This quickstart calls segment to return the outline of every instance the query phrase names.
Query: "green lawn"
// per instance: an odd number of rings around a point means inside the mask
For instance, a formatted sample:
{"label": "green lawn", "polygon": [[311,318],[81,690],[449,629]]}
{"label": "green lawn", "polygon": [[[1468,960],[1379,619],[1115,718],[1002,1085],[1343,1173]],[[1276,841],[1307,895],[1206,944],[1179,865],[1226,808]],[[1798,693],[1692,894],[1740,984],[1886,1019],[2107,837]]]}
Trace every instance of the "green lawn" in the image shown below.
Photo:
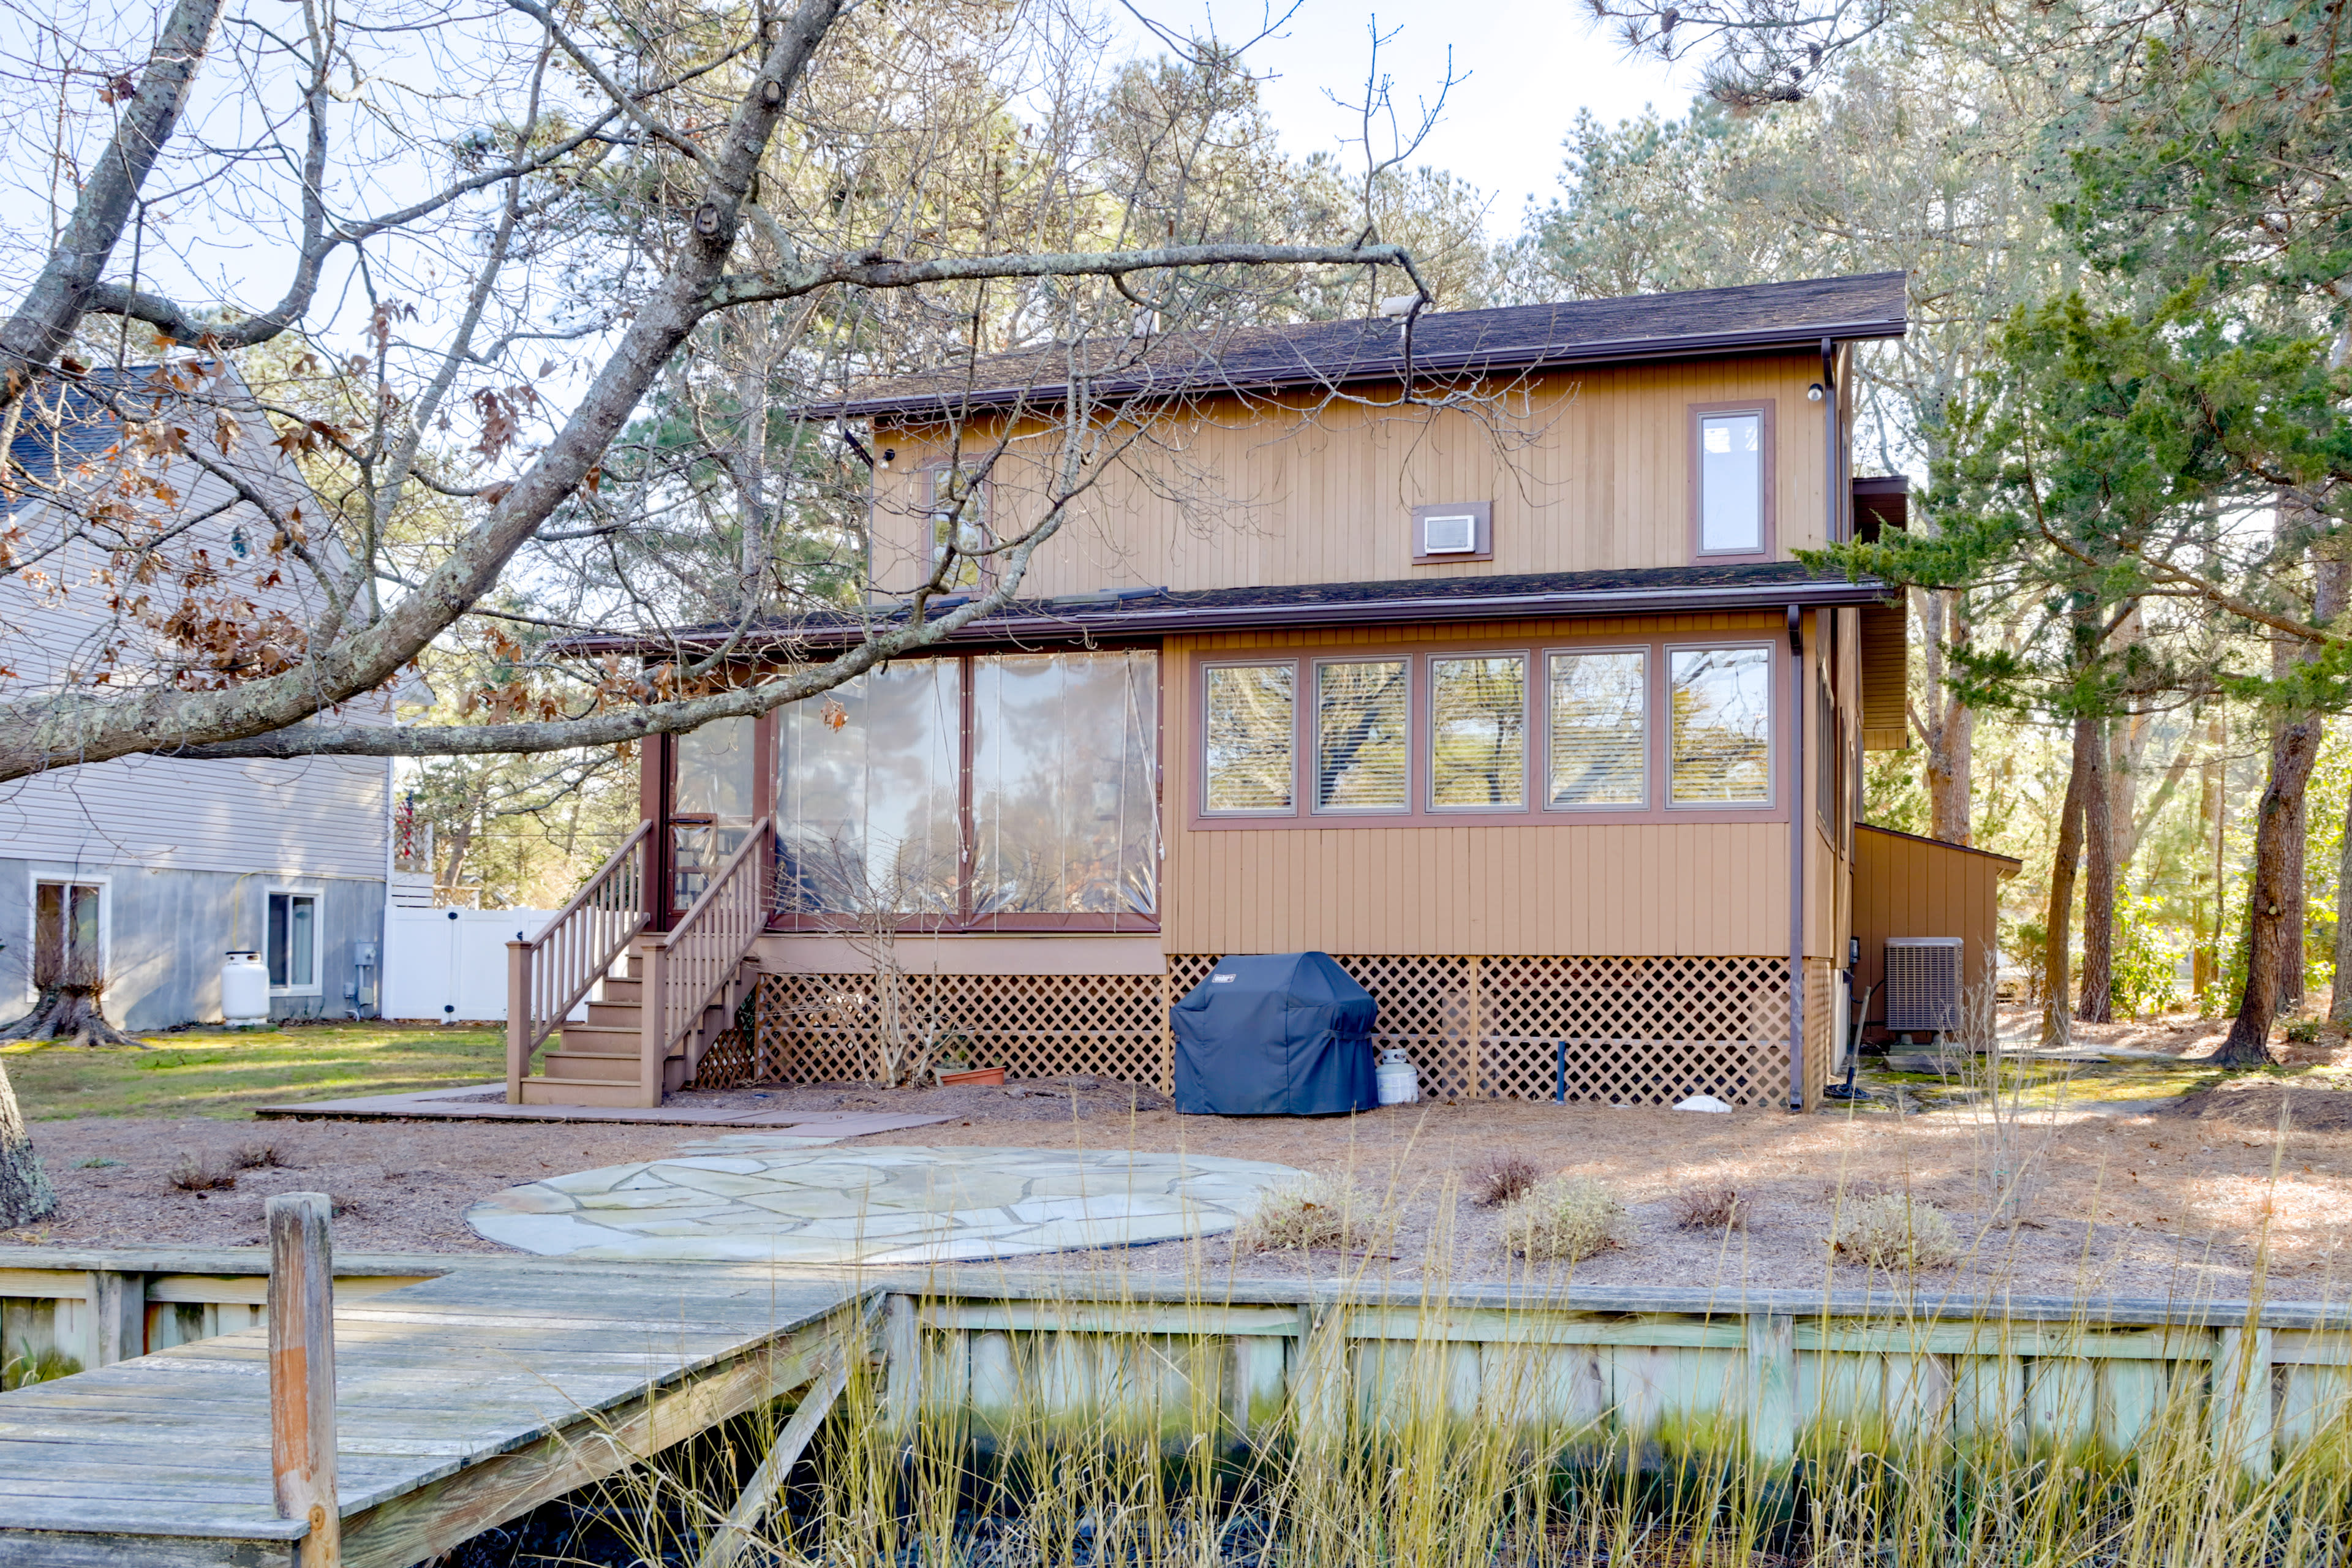
{"label": "green lawn", "polygon": [[257,1106],[284,1101],[406,1091],[504,1077],[504,1040],[502,1031],[371,1023],[331,1023],[264,1031],[196,1029],[147,1037],[155,1048],[141,1051],[16,1045],[0,1047],[0,1058],[26,1117],[36,1120],[91,1116],[243,1116]]}

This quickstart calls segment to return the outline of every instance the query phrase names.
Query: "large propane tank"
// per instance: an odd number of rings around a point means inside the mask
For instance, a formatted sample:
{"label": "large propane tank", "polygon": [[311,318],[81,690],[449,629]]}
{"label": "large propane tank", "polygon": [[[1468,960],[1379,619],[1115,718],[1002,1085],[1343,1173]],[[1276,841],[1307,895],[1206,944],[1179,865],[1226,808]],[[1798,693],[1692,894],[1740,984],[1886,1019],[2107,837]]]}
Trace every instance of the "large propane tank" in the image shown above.
{"label": "large propane tank", "polygon": [[268,1024],[269,1002],[268,972],[257,951],[233,950],[226,952],[220,981],[224,1022],[231,1027],[262,1027]]}

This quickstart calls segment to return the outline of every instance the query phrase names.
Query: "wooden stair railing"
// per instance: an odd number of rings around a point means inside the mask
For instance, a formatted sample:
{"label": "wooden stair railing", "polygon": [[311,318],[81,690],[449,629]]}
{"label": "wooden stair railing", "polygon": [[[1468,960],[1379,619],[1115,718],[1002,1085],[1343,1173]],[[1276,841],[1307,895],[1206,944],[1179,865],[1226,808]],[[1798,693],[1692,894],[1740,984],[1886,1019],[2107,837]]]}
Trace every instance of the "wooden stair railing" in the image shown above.
{"label": "wooden stair railing", "polygon": [[756,822],[740,846],[668,931],[649,934],[643,943],[640,1084],[641,1104],[657,1108],[663,1096],[665,1066],[673,1052],[685,1049],[689,1075],[696,1057],[688,1037],[702,1025],[704,1013],[726,994],[765,925],[768,913],[770,817]]}
{"label": "wooden stair railing", "polygon": [[533,939],[509,942],[507,1085],[509,1104],[523,1103],[522,1081],[530,1075],[533,1054],[650,922],[650,898],[657,892],[651,875],[653,823],[646,820]]}

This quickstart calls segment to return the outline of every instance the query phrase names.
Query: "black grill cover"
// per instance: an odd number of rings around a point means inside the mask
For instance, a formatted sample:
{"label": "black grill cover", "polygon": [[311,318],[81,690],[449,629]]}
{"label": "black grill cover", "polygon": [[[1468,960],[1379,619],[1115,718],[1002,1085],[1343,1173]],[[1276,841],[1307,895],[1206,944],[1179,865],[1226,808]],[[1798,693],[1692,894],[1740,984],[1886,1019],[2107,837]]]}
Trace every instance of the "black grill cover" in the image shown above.
{"label": "black grill cover", "polygon": [[1175,1106],[1181,1113],[1234,1115],[1323,1115],[1370,1110],[1378,1106],[1371,1035],[1377,1010],[1376,1000],[1324,952],[1225,956],[1208,978],[1173,1008]]}

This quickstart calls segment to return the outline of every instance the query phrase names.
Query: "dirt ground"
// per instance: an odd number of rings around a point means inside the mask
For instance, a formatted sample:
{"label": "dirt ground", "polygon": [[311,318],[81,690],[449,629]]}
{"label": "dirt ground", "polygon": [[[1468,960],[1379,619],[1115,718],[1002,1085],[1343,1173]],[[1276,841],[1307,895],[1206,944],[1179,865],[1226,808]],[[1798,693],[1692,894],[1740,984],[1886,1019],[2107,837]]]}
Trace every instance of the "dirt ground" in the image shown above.
{"label": "dirt ground", "polygon": [[[2243,1295],[2260,1258],[2273,1298],[2336,1298],[2352,1262],[2340,1248],[2352,1202],[2352,1090],[2233,1082],[2151,1112],[2092,1108],[2036,1115],[2009,1126],[1965,1108],[1906,1117],[1747,1110],[1718,1114],[1515,1102],[1427,1103],[1348,1118],[1234,1120],[1177,1116],[1152,1090],[1087,1079],[917,1092],[824,1086],[708,1097],[771,1105],[954,1114],[954,1121],[862,1141],[904,1144],[1156,1149],[1272,1161],[1348,1178],[1379,1231],[1367,1254],[1238,1254],[1230,1237],[1017,1264],[1135,1275],[1374,1276],[1403,1282],[1525,1278],[1499,1242],[1499,1220],[1462,1191],[1470,1172],[1494,1153],[1523,1154],[1547,1172],[1595,1176],[1617,1187],[1640,1224],[1633,1245],[1582,1263],[1579,1282],[1808,1288],[1870,1283],[1862,1269],[1832,1264],[1823,1242],[1837,1204],[1874,1190],[1904,1189],[1952,1213],[1971,1254],[1960,1267],[1922,1279],[1931,1289],[2207,1297]],[[21,1245],[251,1245],[260,1242],[262,1201],[272,1191],[326,1189],[343,1201],[337,1244],[352,1251],[497,1251],[465,1226],[464,1210],[481,1196],[542,1175],[665,1155],[713,1136],[713,1130],[574,1124],[86,1119],[42,1122],[37,1139],[65,1203],[58,1219],[6,1238]],[[257,1142],[271,1145],[282,1164],[245,1170],[232,1190],[175,1191],[169,1177],[183,1155],[222,1159]],[[1675,1229],[1675,1198],[1689,1188],[1725,1185],[1740,1192],[1748,1219],[1730,1233]],[[1996,1167],[2026,1171],[2020,1223],[1990,1226],[1986,1194]],[[2282,1142],[2276,1132],[2280,1094],[2294,1094],[2295,1122]]]}

